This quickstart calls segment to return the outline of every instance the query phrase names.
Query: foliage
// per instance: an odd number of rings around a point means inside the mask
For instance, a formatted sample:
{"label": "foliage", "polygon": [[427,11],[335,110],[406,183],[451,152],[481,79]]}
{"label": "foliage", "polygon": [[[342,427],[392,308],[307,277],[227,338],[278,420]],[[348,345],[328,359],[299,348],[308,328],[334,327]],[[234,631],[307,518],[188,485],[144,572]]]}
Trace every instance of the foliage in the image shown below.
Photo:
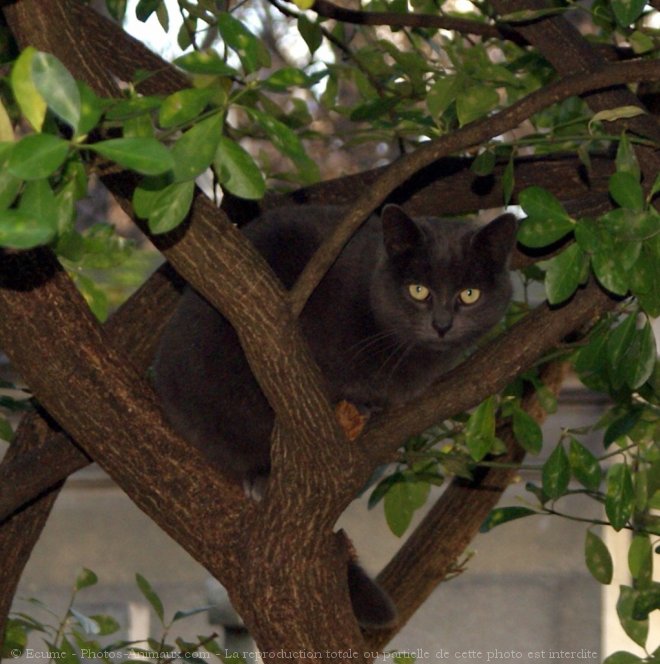
{"label": "foliage", "polygon": [[[134,274],[147,272],[133,246],[104,222],[80,229],[76,205],[89,193],[91,177],[127,168],[140,178],[131,203],[144,228],[154,234],[171,233],[187,218],[197,182],[216,202],[222,192],[257,201],[268,191],[311,184],[325,175],[313,150],[366,151],[372,165],[380,154],[405,153],[465,125],[490,116],[556,79],[552,67],[536,52],[511,41],[460,39],[454,33],[429,27],[398,28],[385,36],[381,28],[364,26],[351,33],[345,25],[306,11],[310,3],[300,0],[284,11],[291,21],[288,34],[306,54],[276,59],[252,11],[238,3],[228,12],[209,0],[178,0],[183,22],[176,38],[183,52],[173,63],[190,78],[190,87],[160,98],[139,93],[140,71],[119,99],[103,99],[73,77],[54,56],[27,48],[16,58],[3,84],[0,111],[0,246],[20,250],[46,245],[56,252],[100,319],[108,316],[110,291],[99,271],[140,263]],[[523,408],[523,398],[532,391],[548,413],[557,406],[535,367],[474,409],[405,442],[398,462],[378,480],[369,497],[372,507],[382,500],[388,525],[400,537],[430,494],[447,476],[472,477],[477,468],[495,466],[505,449],[496,424],[509,425],[521,447],[544,460],[524,467],[537,472],[539,480],[529,484],[529,504],[496,508],[483,529],[537,514],[567,515],[557,505],[565,496],[578,494],[602,504],[607,524],[634,532],[629,557],[633,585],[622,588],[618,608],[622,626],[635,642],[645,646],[648,614],[660,608],[658,584],[651,580],[655,544],[660,528],[660,452],[657,443],[660,420],[660,374],[651,319],[660,315],[660,216],[657,209],[660,180],[644,182],[633,148],[653,143],[639,135],[609,133],[610,122],[639,112],[625,107],[593,115],[581,99],[571,97],[532,116],[523,136],[499,136],[471,152],[474,174],[490,177],[498,163],[505,163],[502,206],[511,202],[514,190],[513,159],[523,153],[577,152],[589,172],[591,156],[616,151],[616,171],[608,182],[613,209],[598,217],[573,217],[555,194],[534,185],[516,197],[525,214],[518,236],[521,244],[542,254],[555,253],[519,275],[524,286],[541,281],[550,305],[560,308],[591,278],[622,301],[616,313],[598,323],[587,338],[559,350],[587,388],[609,395],[613,405],[597,423],[579,430],[564,429],[558,441],[544,441],[539,425]],[[594,28],[593,41],[610,46],[626,41],[638,56],[656,57],[660,38],[644,19],[650,10],[642,0],[598,0],[589,9],[560,1],[544,12],[584,14]],[[23,648],[28,631],[44,633],[48,646],[73,662],[90,636],[109,634],[109,623],[100,617],[85,618],[73,610],[73,599],[92,578],[89,574],[77,582],[67,614],[57,629],[20,614],[10,625],[9,642]],[[585,557],[587,567],[599,583],[612,581],[612,558],[592,522],[586,528]],[[371,0],[365,10],[440,15],[437,3],[426,0]],[[154,15],[166,31],[172,18],[163,0],[139,0],[135,13],[142,22]],[[138,576],[138,585],[164,626],[162,643],[149,642],[149,648],[160,652],[170,627],[182,614],[165,624],[162,604],[146,580]],[[595,455],[580,439],[594,429],[603,431],[603,451]],[[513,324],[530,309],[526,291],[524,300],[513,304],[505,326]],[[482,24],[490,18],[487,7],[475,4],[465,17]],[[540,13],[521,12],[498,18],[511,25],[540,17]],[[127,10],[126,0],[106,0],[109,12],[120,21]],[[3,395],[0,407],[10,412],[26,407],[24,400]],[[642,661],[621,652],[609,662]],[[0,419],[0,437],[11,437],[7,422]]]}
{"label": "foliage", "polygon": [[[29,646],[37,658],[76,664],[93,659],[108,661],[129,658],[136,661],[162,662],[218,659],[225,662],[225,652],[215,640],[216,635],[199,636],[195,644],[170,635],[174,625],[189,617],[210,610],[208,606],[175,612],[171,619],[166,620],[162,601],[149,582],[141,574],[136,574],[136,585],[158,618],[161,634],[158,639],[145,635],[145,639],[139,641],[111,640],[107,637],[116,637],[121,627],[114,617],[103,614],[87,616],[75,607],[79,592],[97,584],[99,577],[90,569],[83,569],[74,583],[67,608],[60,617],[40,601],[33,598],[24,600],[29,609],[12,614],[8,624],[2,656],[15,658],[24,655]],[[34,642],[28,640],[32,635],[41,637],[44,649],[36,650]]]}

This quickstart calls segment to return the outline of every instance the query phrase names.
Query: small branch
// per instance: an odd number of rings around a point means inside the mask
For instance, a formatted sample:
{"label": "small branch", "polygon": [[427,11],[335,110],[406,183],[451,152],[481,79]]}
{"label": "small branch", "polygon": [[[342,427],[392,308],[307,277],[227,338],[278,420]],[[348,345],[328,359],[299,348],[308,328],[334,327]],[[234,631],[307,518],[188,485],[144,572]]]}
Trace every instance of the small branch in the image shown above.
{"label": "small branch", "polygon": [[596,71],[570,75],[527,96],[496,115],[471,123],[452,133],[424,145],[414,152],[403,157],[389,166],[377,182],[358,199],[333,233],[318,250],[309,262],[290,293],[290,305],[295,316],[299,315],[308,299],[344,246],[371,212],[382,203],[391,192],[418,171],[439,159],[460,151],[475,147],[493,137],[511,130],[533,114],[561,100],[590,91],[639,80],[660,81],[660,63],[656,61],[635,61],[622,63],[612,63]]}
{"label": "small branch", "polygon": [[434,28],[481,36],[486,39],[490,38],[505,39],[521,45],[528,44],[515,30],[506,26],[481,23],[474,20],[429,14],[404,13],[392,12],[375,12],[359,11],[338,6],[326,0],[316,0],[311,9],[321,16],[342,22],[361,25],[424,28]]}

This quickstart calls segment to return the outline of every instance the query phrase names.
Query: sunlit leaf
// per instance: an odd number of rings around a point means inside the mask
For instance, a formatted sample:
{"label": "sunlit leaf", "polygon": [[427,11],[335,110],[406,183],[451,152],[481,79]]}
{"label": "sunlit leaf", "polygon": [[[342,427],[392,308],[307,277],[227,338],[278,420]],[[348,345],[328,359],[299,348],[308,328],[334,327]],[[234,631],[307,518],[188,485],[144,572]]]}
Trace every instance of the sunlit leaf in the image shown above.
{"label": "sunlit leaf", "polygon": [[10,172],[16,177],[26,180],[35,180],[45,178],[51,175],[62,165],[66,158],[69,150],[69,143],[61,138],[48,134],[32,134],[24,137],[15,145],[10,156],[8,166]]}
{"label": "sunlit leaf", "polygon": [[146,175],[156,175],[173,170],[175,165],[173,157],[169,150],[162,143],[152,138],[128,137],[124,138],[111,139],[88,145],[87,148],[96,152],[102,156],[127,168]]}
{"label": "sunlit leaf", "polygon": [[35,131],[41,131],[47,110],[46,102],[35,86],[32,75],[32,62],[38,52],[32,47],[27,47],[18,58],[13,66],[10,78],[14,96],[23,114]]}
{"label": "sunlit leaf", "polygon": [[31,71],[35,86],[49,107],[58,117],[69,125],[76,132],[81,114],[81,100],[79,90],[75,80],[61,62],[54,56],[48,53],[36,52],[32,58]]}

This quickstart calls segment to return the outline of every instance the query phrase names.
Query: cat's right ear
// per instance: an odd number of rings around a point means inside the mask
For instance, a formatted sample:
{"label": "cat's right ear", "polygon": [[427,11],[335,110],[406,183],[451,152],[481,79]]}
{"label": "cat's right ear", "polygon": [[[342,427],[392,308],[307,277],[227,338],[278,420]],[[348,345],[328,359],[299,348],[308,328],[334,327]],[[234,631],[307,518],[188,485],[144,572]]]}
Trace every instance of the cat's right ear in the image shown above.
{"label": "cat's right ear", "polygon": [[383,209],[381,215],[381,219],[384,241],[388,256],[393,257],[407,252],[418,246],[423,239],[420,229],[412,218],[406,214],[402,208],[394,204],[388,204]]}

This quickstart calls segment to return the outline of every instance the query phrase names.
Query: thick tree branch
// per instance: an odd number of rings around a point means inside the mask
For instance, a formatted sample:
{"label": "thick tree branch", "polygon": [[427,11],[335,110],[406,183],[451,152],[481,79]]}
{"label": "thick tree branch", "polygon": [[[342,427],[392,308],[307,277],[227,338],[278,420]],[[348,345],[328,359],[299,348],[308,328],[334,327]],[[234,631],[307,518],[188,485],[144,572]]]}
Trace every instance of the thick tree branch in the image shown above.
{"label": "thick tree branch", "polygon": [[[414,173],[404,185],[395,189],[386,200],[403,206],[409,214],[420,216],[437,216],[460,215],[489,208],[500,208],[503,202],[502,176],[507,165],[506,160],[497,163],[492,173],[486,176],[475,175],[470,169],[474,159],[467,157],[445,157]],[[589,171],[577,156],[566,154],[518,157],[514,159],[514,198],[524,189],[533,185],[548,189],[564,203],[577,208],[586,200],[608,197],[608,178],[614,171],[614,159],[606,155],[591,155]],[[258,202],[248,202],[225,194],[223,207],[234,222],[242,226],[268,210],[287,205],[349,205],[366,189],[370,188],[385,171],[387,166],[324,181],[299,189],[287,194],[271,193]]]}
{"label": "thick tree branch", "polygon": [[[150,366],[161,330],[179,299],[182,282],[169,266],[163,266],[148,279],[143,285],[106,323],[104,330],[140,374],[144,374]],[[77,470],[91,463],[91,459],[62,432],[52,431],[50,436],[37,445],[26,446],[19,444],[20,454],[7,454],[0,465],[0,522],[26,503]],[[9,450],[14,452],[21,437],[20,432]],[[25,416],[31,420],[40,418],[39,412]]]}
{"label": "thick tree branch", "polygon": [[[322,387],[322,378],[306,347],[296,323],[290,315],[285,293],[266,263],[247,240],[207,198],[198,192],[187,222],[170,234],[151,236],[152,240],[178,272],[227,317],[237,332],[252,368],[280,423],[287,431],[286,444],[299,467],[314,466],[321,455],[330,468],[338,464],[336,452],[351,454],[346,440],[340,430]],[[10,27],[21,44],[48,50],[60,58],[73,74],[88,83],[97,94],[112,95],[115,88],[107,73],[105,62],[98,57],[95,34],[83,37],[76,22],[81,4],[70,0],[57,0],[46,5],[38,0],[22,0],[4,9]],[[135,182],[121,176],[104,178],[105,184],[125,208],[129,208]],[[328,443],[319,451],[317,444],[320,438]],[[306,496],[300,491],[297,496],[302,503]],[[101,16],[94,25],[107,22]],[[142,229],[150,236],[149,229],[142,225]]]}
{"label": "thick tree branch", "polygon": [[330,238],[326,241],[309,262],[290,294],[291,307],[295,315],[299,315],[311,294],[346,243],[367,217],[394,189],[402,184],[415,173],[441,158],[456,152],[477,146],[493,137],[511,130],[533,114],[561,100],[590,91],[628,82],[642,80],[660,80],[660,61],[635,61],[623,63],[612,63],[593,72],[572,74],[529,95],[496,115],[471,123],[452,133],[428,143],[389,166],[375,184],[357,200]]}
{"label": "thick tree branch", "polygon": [[[101,330],[78,291],[47,249],[4,255],[0,264],[0,304],[7,314],[0,319],[0,345],[37,398],[85,451],[99,463],[140,507],[174,538],[183,542],[190,553],[216,574],[222,574],[221,560],[230,560],[235,544],[234,536],[238,518],[248,505],[241,492],[216,476],[208,476],[202,456],[174,434],[166,423],[149,386],[116,350],[112,342]],[[210,531],[205,525],[209,519],[219,526]],[[203,486],[197,479],[207,474],[207,482]]]}

